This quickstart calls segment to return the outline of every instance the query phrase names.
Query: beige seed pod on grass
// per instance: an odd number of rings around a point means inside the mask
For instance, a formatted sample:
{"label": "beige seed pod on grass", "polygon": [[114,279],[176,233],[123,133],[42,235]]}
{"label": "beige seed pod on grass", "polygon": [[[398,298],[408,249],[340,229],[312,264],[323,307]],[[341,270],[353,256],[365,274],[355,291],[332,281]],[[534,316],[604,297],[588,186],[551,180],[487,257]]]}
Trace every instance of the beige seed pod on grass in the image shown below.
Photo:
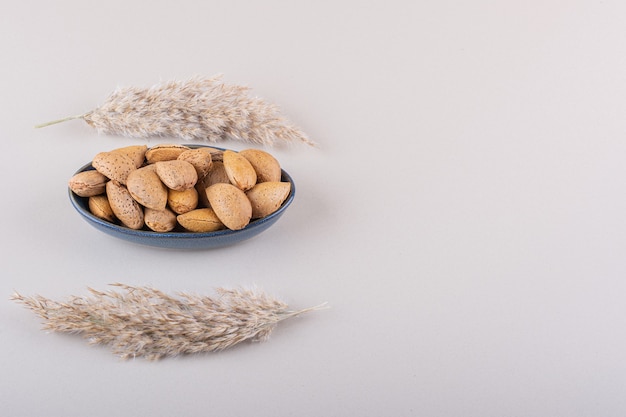
{"label": "beige seed pod on grass", "polygon": [[91,288],[89,296],[73,296],[61,303],[41,296],[26,297],[16,293],[10,298],[31,310],[43,320],[44,330],[80,334],[92,344],[109,345],[114,353],[124,359],[143,357],[150,360],[171,356],[224,350],[245,341],[263,341],[267,339],[277,324],[286,319],[311,311],[326,308],[326,303],[313,307],[294,311],[288,309],[287,304],[256,289],[233,289],[217,288],[215,295],[203,296],[186,293],[168,294],[153,288],[114,284],[120,291],[98,291]]}
{"label": "beige seed pod on grass", "polygon": [[149,88],[125,87],[117,89],[98,108],[83,114],[64,118],[36,126],[41,127],[74,119],[81,119],[101,133],[141,138],[156,137],[171,137],[183,140],[206,140],[212,142],[229,139],[268,145],[279,143],[300,142],[314,146],[314,142],[282,115],[278,107],[260,98],[249,96],[249,88],[237,85],[227,84],[221,81],[221,76],[213,77],[195,77],[185,81],[169,81],[155,85]]}

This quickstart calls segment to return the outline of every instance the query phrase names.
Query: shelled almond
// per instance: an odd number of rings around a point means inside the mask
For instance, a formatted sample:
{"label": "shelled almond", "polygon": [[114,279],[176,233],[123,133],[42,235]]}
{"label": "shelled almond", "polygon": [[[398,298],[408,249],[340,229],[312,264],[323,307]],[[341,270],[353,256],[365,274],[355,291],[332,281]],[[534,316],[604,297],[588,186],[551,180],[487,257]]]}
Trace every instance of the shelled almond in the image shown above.
{"label": "shelled almond", "polygon": [[250,221],[270,215],[280,208],[291,192],[291,183],[281,181],[281,168],[277,160],[267,152],[256,149],[248,149],[238,152],[206,147],[196,148],[172,144],[161,144],[149,148],[144,145],[131,146],[98,153],[92,161],[93,170],[88,170],[77,173],[69,180],[69,187],[76,195],[89,199],[89,209],[96,217],[133,229],[141,229],[163,232],[178,230],[198,233],[225,229],[238,230],[246,227]]}

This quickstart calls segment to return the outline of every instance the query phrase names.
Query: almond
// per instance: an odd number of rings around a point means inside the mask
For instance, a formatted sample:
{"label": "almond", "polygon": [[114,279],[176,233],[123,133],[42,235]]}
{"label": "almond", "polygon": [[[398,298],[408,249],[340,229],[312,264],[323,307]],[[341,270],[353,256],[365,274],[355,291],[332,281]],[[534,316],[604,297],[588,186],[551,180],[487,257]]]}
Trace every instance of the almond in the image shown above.
{"label": "almond", "polygon": [[187,230],[193,232],[205,233],[219,230],[224,228],[223,224],[211,208],[202,208],[200,209],[196,209],[177,216],[178,223]]}
{"label": "almond", "polygon": [[259,149],[244,149],[238,153],[248,160],[255,170],[257,177],[257,183],[266,182],[280,182],[282,174],[280,165],[276,158],[267,152]]}
{"label": "almond", "polygon": [[157,210],[149,208],[145,208],[144,213],[144,221],[146,225],[152,230],[156,232],[168,232],[173,230],[177,226],[176,214],[170,210],[166,208],[161,210]]}
{"label": "almond", "polygon": [[213,161],[212,167],[209,172],[204,179],[204,183],[207,187],[213,184],[218,183],[231,183],[226,172],[224,165],[222,161]]}
{"label": "almond", "polygon": [[193,187],[182,191],[173,190],[171,189],[168,191],[167,202],[168,205],[172,211],[178,214],[182,214],[198,208],[199,196],[196,188]]}
{"label": "almond", "polygon": [[253,219],[265,217],[273,213],[278,210],[289,195],[291,188],[291,183],[287,182],[263,182],[257,184],[251,189],[246,192],[246,195],[251,202]]}
{"label": "almond", "polygon": [[146,161],[150,164],[155,163],[161,161],[166,161],[173,160],[177,159],[179,155],[190,148],[186,146],[177,144],[160,144],[154,146],[147,150],[145,155]]}
{"label": "almond", "polygon": [[211,152],[206,148],[197,148],[195,149],[190,149],[183,152],[176,158],[179,160],[183,160],[188,162],[193,165],[197,172],[198,178],[202,178],[206,176],[211,168],[212,164],[212,159]]}
{"label": "almond", "polygon": [[111,222],[115,222],[116,218],[110,205],[107,197],[104,193],[99,195],[89,197],[88,202],[88,206],[91,213],[97,217],[104,220]]}
{"label": "almond", "polygon": [[168,193],[166,186],[162,183],[153,166],[149,165],[138,169],[130,173],[127,179],[127,188],[131,195],[137,202],[146,207],[156,210],[161,210],[165,209],[167,203]]}
{"label": "almond", "polygon": [[89,197],[105,193],[105,186],[108,179],[105,175],[95,170],[89,170],[87,171],[83,171],[76,174],[69,180],[69,188],[76,194],[81,197]]}
{"label": "almond", "polygon": [[244,157],[235,151],[226,150],[223,154],[223,162],[225,170],[231,184],[236,186],[243,191],[246,191],[251,188],[256,184],[257,180],[256,172],[250,162]]}
{"label": "almond", "polygon": [[114,214],[126,227],[133,229],[142,229],[144,222],[144,215],[143,210],[139,204],[135,201],[124,185],[120,184],[116,181],[109,181],[106,186],[106,191],[109,203]]}
{"label": "almond", "polygon": [[147,145],[134,145],[115,149],[110,152],[112,152],[124,154],[134,161],[136,168],[140,168],[144,164],[145,160],[145,156],[147,149]]}
{"label": "almond", "polygon": [[217,183],[210,186],[206,189],[206,194],[211,207],[222,223],[228,228],[232,230],[238,230],[244,228],[250,221],[252,214],[252,209],[250,201],[242,190],[231,184]]}
{"label": "almond", "polygon": [[130,157],[118,152],[100,152],[92,159],[92,165],[96,170],[104,175],[108,178],[116,181],[122,184],[126,184],[126,180],[131,171],[136,170],[135,162]]}
{"label": "almond", "polygon": [[180,191],[194,187],[198,179],[198,178],[195,168],[189,162],[180,160],[170,160],[155,163],[156,168],[156,172],[161,180],[168,188]]}

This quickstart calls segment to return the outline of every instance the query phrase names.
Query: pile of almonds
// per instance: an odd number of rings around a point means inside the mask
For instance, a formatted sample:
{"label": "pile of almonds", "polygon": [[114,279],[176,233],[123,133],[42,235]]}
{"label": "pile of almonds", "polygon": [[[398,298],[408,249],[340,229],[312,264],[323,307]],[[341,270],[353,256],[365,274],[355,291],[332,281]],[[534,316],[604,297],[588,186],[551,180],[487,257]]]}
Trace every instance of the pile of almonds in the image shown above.
{"label": "pile of almonds", "polygon": [[166,232],[181,229],[191,232],[209,232],[227,228],[233,230],[243,229],[252,220],[267,216],[278,210],[290,194],[292,183],[281,181],[281,168],[278,162],[270,153],[257,149],[248,149],[237,152],[206,147],[193,148],[176,144],[161,144],[149,148],[145,145],[130,146],[99,153],[92,160],[93,170],[79,172],[70,179],[69,187],[78,196],[87,198],[90,211],[99,218],[134,229],[146,228],[158,232]]}

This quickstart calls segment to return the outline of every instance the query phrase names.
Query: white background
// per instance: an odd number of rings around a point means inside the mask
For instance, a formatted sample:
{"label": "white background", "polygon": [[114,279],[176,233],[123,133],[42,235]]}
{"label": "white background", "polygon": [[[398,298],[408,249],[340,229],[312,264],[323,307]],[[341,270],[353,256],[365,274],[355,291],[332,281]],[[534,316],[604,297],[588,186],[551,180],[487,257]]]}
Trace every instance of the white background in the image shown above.
{"label": "white background", "polygon": [[[626,3],[617,0],[439,1],[151,1],[19,0],[0,5],[0,136],[2,271],[0,286],[0,414],[8,416],[495,416],[626,416],[626,23]],[[99,233],[75,214],[67,198],[67,180],[97,152],[127,145],[164,143],[164,139],[141,140],[99,135],[80,120],[36,130],[34,124],[91,110],[118,86],[148,86],[165,80],[220,73],[228,83],[248,85],[255,94],[279,105],[285,115],[319,143],[318,149],[299,144],[269,148],[297,183],[296,201],[273,228],[238,246],[206,251],[170,251],[133,245]],[[121,361],[105,347],[91,347],[78,336],[45,333],[37,316],[8,299],[14,291],[60,299],[115,282],[210,294],[213,288],[256,285],[299,309],[328,301],[332,308],[283,322],[266,343],[246,344],[224,352],[151,362],[141,359]],[[230,141],[219,145],[240,150],[250,145]]]}

